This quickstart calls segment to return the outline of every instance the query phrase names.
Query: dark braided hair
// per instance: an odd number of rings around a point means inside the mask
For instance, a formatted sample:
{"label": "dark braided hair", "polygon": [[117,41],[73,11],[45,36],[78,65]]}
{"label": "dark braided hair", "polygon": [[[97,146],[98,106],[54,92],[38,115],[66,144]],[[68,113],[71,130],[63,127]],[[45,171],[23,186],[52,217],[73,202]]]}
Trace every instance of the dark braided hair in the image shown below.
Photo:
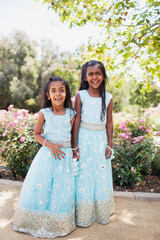
{"label": "dark braided hair", "polygon": [[102,106],[101,117],[100,117],[102,122],[103,121],[105,116],[106,110],[105,92],[105,88],[107,79],[106,71],[104,65],[103,66],[102,62],[94,60],[92,60],[87,62],[82,66],[81,73],[81,82],[79,90],[89,89],[89,85],[87,81],[86,82],[86,77],[87,69],[88,67],[97,65],[100,70],[102,71],[103,75],[103,81],[100,86],[99,88],[99,92],[102,102]]}
{"label": "dark braided hair", "polygon": [[53,82],[60,81],[64,84],[66,91],[66,98],[64,103],[64,107],[67,108],[74,109],[72,108],[71,95],[69,85],[66,80],[63,79],[59,77],[50,77],[48,82],[45,84],[43,92],[43,108],[51,107],[52,105],[51,100],[48,100],[47,93],[49,93],[50,83]]}

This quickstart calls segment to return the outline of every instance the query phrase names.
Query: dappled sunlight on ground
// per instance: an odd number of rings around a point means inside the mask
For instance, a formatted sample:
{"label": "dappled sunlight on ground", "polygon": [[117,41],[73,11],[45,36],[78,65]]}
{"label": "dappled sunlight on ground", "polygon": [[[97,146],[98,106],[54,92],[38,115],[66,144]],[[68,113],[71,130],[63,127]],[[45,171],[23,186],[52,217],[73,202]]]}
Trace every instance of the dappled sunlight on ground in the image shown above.
{"label": "dappled sunlight on ground", "polygon": [[[57,237],[56,240],[120,240],[145,240],[156,240],[160,239],[160,230],[159,226],[160,218],[160,202],[152,202],[131,200],[127,199],[115,198],[115,212],[110,219],[110,223],[105,225],[94,223],[90,227],[86,228],[77,227],[77,229],[70,234],[64,237]],[[12,221],[15,210],[18,203],[19,195],[21,187],[18,187],[0,185],[0,217],[0,239],[5,240],[38,240],[41,238],[34,238],[29,235],[13,231],[12,226]]]}

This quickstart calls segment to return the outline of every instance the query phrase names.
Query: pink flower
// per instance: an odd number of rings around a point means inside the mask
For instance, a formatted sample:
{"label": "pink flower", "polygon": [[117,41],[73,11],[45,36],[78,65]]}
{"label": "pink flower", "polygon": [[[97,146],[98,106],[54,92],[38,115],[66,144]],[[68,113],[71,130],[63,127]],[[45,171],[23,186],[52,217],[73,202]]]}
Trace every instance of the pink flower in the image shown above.
{"label": "pink flower", "polygon": [[160,135],[160,131],[159,130],[156,134],[156,136],[159,136]]}
{"label": "pink flower", "polygon": [[143,129],[143,126],[141,126],[140,125],[139,130]]}
{"label": "pink flower", "polygon": [[153,124],[149,124],[150,128],[152,125]]}
{"label": "pink flower", "polygon": [[145,121],[142,119],[140,119],[140,123],[143,123]]}
{"label": "pink flower", "polygon": [[6,150],[6,148],[2,148],[2,152],[5,152]]}
{"label": "pink flower", "polygon": [[117,142],[121,141],[119,140],[121,139],[117,139]]}
{"label": "pink flower", "polygon": [[149,133],[151,131],[148,129],[146,129],[146,132]]}
{"label": "pink flower", "polygon": [[4,137],[8,134],[5,132],[1,135]]}
{"label": "pink flower", "polygon": [[131,167],[130,171],[131,170],[134,174],[136,172],[134,168],[135,167]]}
{"label": "pink flower", "polygon": [[26,138],[25,137],[21,137],[20,140],[22,143],[24,142]]}

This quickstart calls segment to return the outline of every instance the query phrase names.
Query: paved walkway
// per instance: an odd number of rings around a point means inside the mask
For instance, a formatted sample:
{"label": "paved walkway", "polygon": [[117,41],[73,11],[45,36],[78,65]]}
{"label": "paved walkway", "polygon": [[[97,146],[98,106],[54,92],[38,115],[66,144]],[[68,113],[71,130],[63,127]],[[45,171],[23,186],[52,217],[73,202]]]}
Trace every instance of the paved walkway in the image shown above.
{"label": "paved walkway", "polygon": [[[56,240],[160,240],[160,194],[148,193],[129,193],[115,192],[115,211],[114,215],[112,215],[110,223],[106,225],[95,223],[89,228],[77,228],[74,232],[65,237],[56,238]],[[37,240],[40,238],[33,238],[32,236],[20,233],[14,232],[12,229],[12,218],[18,202],[20,190],[23,183],[18,182],[14,182],[0,179],[0,240]]]}

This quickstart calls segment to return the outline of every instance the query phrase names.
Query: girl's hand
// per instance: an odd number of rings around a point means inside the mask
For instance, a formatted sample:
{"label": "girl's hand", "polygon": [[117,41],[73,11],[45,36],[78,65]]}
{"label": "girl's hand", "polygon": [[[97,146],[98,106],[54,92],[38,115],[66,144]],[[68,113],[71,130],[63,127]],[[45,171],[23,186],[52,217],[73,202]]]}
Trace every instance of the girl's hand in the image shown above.
{"label": "girl's hand", "polygon": [[105,151],[105,158],[108,159],[111,157],[112,153],[112,151],[107,147]]}
{"label": "girl's hand", "polygon": [[77,158],[78,161],[80,157],[79,150],[80,149],[75,149],[77,150],[73,150],[73,158]]}
{"label": "girl's hand", "polygon": [[59,158],[57,159],[61,160],[60,155],[63,159],[65,154],[59,147],[63,147],[63,145],[59,144],[54,144],[50,142],[49,145],[49,147],[55,159]]}

